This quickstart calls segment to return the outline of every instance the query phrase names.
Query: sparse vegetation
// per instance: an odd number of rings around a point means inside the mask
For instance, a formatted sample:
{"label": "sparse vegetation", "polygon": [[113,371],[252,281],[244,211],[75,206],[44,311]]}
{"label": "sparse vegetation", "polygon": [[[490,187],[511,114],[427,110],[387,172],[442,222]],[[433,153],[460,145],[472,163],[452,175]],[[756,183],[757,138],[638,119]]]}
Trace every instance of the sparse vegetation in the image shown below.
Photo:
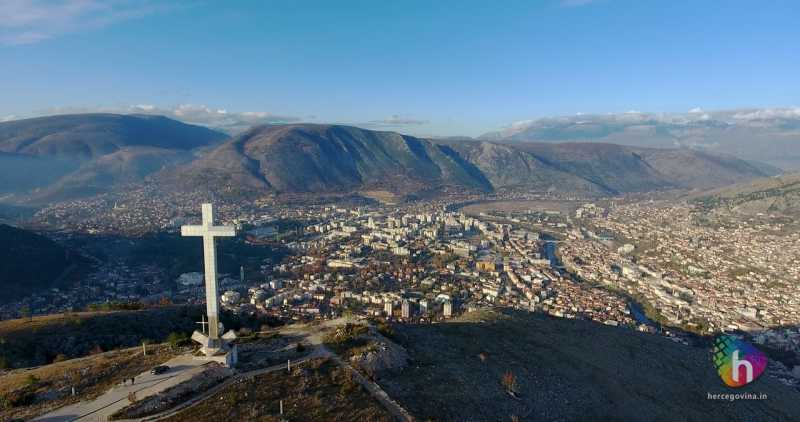
{"label": "sparse vegetation", "polygon": [[[340,420],[367,421],[388,421],[392,420],[383,407],[365,392],[352,378],[348,371],[325,359],[316,359],[295,368],[289,376],[283,371],[277,371],[233,384],[212,397],[167,419],[168,422],[180,422],[190,420],[194,422],[217,421],[222,414],[230,420],[277,421],[283,420],[308,422]],[[284,416],[280,416],[279,403],[283,399]]]}

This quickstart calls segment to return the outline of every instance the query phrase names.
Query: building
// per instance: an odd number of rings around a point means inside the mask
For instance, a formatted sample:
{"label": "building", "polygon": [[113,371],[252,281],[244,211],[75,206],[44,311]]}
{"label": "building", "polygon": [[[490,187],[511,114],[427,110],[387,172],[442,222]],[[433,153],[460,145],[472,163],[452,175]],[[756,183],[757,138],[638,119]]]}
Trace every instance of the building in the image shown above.
{"label": "building", "polygon": [[411,317],[411,305],[410,303],[407,299],[402,301],[401,315],[403,319],[410,319]]}
{"label": "building", "polygon": [[391,317],[393,312],[393,305],[392,301],[386,301],[384,305],[384,310],[385,314],[389,317]]}
{"label": "building", "polygon": [[452,317],[452,302],[448,300],[449,301],[444,302],[443,309],[443,313],[445,318],[449,318]]}
{"label": "building", "polygon": [[429,310],[429,304],[427,299],[423,299],[419,301],[419,310],[421,314],[427,314]]}

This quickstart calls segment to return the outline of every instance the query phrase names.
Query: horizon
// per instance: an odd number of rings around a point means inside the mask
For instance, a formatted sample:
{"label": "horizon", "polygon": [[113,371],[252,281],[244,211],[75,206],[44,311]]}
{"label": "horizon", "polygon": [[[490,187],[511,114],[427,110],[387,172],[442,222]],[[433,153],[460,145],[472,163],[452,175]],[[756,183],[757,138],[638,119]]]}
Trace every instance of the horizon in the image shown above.
{"label": "horizon", "polygon": [[302,122],[342,124],[407,133],[420,137],[475,136],[506,128],[516,122],[556,116],[599,115],[637,110],[653,113],[686,113],[693,109],[728,110],[794,107],[799,90],[791,72],[800,62],[788,43],[774,42],[799,36],[789,1],[754,7],[741,1],[719,5],[688,2],[646,5],[630,1],[603,0],[515,2],[502,10],[474,2],[422,6],[414,2],[395,5],[349,2],[345,4],[260,2],[230,4],[64,0],[54,3],[10,1],[0,7],[0,51],[6,64],[0,70],[0,87],[10,100],[0,102],[0,121],[71,112],[153,112],[193,123],[225,121],[233,116],[249,124]]}

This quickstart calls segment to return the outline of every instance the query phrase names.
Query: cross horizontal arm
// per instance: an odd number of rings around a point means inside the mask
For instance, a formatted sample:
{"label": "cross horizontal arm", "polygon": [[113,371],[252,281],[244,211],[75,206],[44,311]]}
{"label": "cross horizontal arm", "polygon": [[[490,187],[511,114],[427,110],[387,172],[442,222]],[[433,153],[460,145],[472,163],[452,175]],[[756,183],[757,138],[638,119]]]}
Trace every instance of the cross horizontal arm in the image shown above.
{"label": "cross horizontal arm", "polygon": [[212,227],[208,227],[206,232],[211,235],[215,237],[232,237],[236,235],[235,228],[231,226],[214,226]]}
{"label": "cross horizontal arm", "polygon": [[187,225],[181,227],[181,236],[203,236],[205,230],[203,226],[197,225]]}
{"label": "cross horizontal arm", "polygon": [[200,225],[196,225],[192,226],[181,226],[181,236],[201,236],[224,237],[231,237],[235,236],[235,228],[231,226],[216,226],[208,227]]}

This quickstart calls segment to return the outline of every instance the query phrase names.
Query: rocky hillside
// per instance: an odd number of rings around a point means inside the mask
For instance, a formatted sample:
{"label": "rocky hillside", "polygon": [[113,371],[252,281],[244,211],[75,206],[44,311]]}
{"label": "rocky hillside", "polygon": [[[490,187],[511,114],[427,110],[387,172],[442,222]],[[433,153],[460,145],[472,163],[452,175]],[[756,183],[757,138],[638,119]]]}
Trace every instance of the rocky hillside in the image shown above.
{"label": "rocky hillside", "polygon": [[[412,363],[401,371],[382,373],[378,381],[388,394],[419,420],[648,420],[701,420],[705,421],[794,420],[800,413],[800,393],[765,375],[749,385],[735,390],[726,387],[716,373],[708,346],[683,346],[662,337],[580,320],[558,319],[530,313],[505,311],[501,314],[489,312],[468,315],[465,319],[434,325],[397,325],[395,336],[408,350]],[[707,399],[708,393],[767,393],[769,400],[741,400],[733,402]]]}
{"label": "rocky hillside", "polygon": [[226,135],[201,127],[190,125],[159,116],[100,114],[81,114],[42,117],[0,123],[0,195],[11,193],[28,202],[47,202],[90,195],[107,190],[125,183],[141,181],[144,177],[158,170],[191,160],[193,150],[221,142]]}
{"label": "rocky hillside", "polygon": [[800,172],[776,177],[759,179],[748,183],[739,184],[722,188],[708,192],[695,199],[698,203],[702,204],[710,211],[729,211],[746,215],[767,214],[785,215],[795,217],[800,216]]}

